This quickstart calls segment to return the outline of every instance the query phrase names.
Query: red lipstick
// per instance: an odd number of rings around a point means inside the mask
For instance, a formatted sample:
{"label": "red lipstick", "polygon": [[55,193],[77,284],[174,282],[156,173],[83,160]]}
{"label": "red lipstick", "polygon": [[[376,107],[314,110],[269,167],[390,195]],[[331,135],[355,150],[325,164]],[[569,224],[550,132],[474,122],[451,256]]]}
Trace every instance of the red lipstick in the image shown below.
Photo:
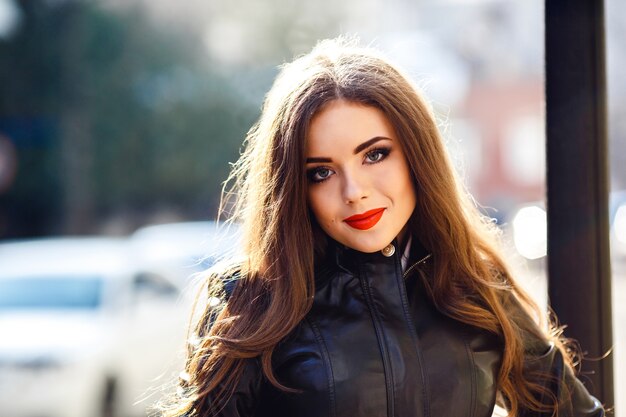
{"label": "red lipstick", "polygon": [[385,208],[376,208],[378,209],[373,209],[360,214],[353,215],[343,220],[345,222],[350,226],[356,229],[362,230],[366,230],[371,228],[376,225],[381,218],[384,212]]}

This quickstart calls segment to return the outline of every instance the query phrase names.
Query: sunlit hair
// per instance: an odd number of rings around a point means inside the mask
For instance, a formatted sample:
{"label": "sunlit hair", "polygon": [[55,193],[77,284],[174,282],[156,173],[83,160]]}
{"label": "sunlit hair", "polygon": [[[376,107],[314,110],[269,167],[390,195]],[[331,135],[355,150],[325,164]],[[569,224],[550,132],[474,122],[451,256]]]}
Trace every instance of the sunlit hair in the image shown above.
{"label": "sunlit hair", "polygon": [[502,404],[514,416],[520,407],[556,413],[556,399],[546,405],[538,400],[551,394],[524,371],[525,341],[530,335],[541,340],[554,339],[559,347],[558,335],[548,336],[530,317],[541,317],[536,306],[514,281],[500,255],[495,239],[496,227],[481,215],[456,177],[430,107],[407,77],[374,51],[356,46],[354,42],[340,39],[321,42],[309,53],[284,66],[265,100],[260,119],[248,134],[243,155],[235,165],[223,196],[224,207],[229,207],[229,217],[242,225],[244,261],[227,270],[212,274],[209,280],[209,294],[221,296],[225,278],[231,277],[240,280],[227,303],[207,305],[196,327],[190,350],[180,398],[168,415],[209,415],[218,411],[232,393],[247,358],[260,358],[265,376],[275,386],[284,389],[273,375],[271,360],[273,350],[302,320],[311,307],[314,291],[314,263],[324,250],[327,238],[317,225],[307,205],[307,180],[305,172],[305,142],[311,118],[332,100],[343,100],[379,108],[393,125],[407,159],[417,191],[417,204],[410,222],[410,231],[432,254],[432,263],[422,277],[429,296],[436,307],[447,316],[496,335],[503,342],[503,354],[497,384]]}

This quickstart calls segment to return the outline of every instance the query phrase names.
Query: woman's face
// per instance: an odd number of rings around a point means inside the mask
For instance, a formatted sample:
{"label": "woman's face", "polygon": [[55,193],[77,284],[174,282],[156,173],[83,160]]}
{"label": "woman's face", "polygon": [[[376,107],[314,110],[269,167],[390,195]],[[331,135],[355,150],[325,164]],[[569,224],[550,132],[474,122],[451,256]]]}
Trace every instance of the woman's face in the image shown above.
{"label": "woman's face", "polygon": [[403,231],[416,205],[415,191],[404,152],[392,126],[383,112],[376,108],[342,100],[336,100],[329,103],[313,117],[306,142],[306,168],[308,179],[308,203],[321,228],[332,238],[346,246],[362,252],[371,253],[382,249]]}

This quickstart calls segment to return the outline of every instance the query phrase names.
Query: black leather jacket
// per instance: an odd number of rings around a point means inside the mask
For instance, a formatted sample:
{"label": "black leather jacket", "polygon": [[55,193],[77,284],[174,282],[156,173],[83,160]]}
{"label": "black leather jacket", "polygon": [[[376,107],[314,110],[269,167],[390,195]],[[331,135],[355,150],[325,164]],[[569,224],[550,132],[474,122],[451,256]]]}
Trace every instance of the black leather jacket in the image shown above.
{"label": "black leather jacket", "polygon": [[[234,395],[219,415],[226,417],[266,416],[323,417],[380,417],[384,416],[481,417],[491,416],[496,398],[496,382],[502,347],[499,340],[483,331],[453,320],[438,312],[421,291],[416,270],[428,262],[428,254],[415,243],[406,272],[402,272],[399,253],[387,258],[380,253],[365,254],[337,246],[330,250],[329,261],[322,263],[316,272],[316,291],[312,309],[301,323],[276,349],[273,357],[275,373],[279,381],[289,387],[298,389],[299,393],[286,393],[276,389],[264,379],[257,360],[249,360]],[[603,416],[604,412],[599,402],[589,394],[564,363],[560,351],[545,342],[535,340],[528,344],[535,352],[528,361],[528,368],[544,370],[551,375],[550,389],[563,401],[559,416]],[[521,416],[542,416],[527,410],[521,410]]]}

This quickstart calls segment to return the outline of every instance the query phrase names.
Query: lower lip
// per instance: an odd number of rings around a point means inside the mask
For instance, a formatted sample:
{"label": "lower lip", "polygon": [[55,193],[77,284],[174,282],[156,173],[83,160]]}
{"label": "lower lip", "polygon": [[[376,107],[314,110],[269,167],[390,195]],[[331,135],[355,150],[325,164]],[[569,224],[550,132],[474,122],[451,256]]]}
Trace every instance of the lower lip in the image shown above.
{"label": "lower lip", "polygon": [[357,220],[345,221],[350,227],[360,230],[367,230],[375,226],[379,221],[384,213],[384,209],[379,210],[381,211],[376,212],[369,216],[365,218]]}

